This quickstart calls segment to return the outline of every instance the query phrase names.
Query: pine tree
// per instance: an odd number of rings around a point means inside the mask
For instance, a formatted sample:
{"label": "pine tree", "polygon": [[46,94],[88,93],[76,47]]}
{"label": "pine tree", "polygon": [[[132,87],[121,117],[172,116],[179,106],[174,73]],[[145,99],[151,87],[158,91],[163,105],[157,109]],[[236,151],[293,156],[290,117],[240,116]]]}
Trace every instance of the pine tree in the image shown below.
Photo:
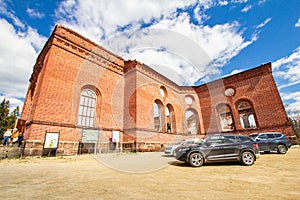
{"label": "pine tree", "polygon": [[20,115],[19,110],[19,109],[18,105],[10,115],[10,104],[9,100],[3,99],[3,100],[0,105],[0,134],[2,135],[7,129],[11,129],[14,128],[16,120]]}

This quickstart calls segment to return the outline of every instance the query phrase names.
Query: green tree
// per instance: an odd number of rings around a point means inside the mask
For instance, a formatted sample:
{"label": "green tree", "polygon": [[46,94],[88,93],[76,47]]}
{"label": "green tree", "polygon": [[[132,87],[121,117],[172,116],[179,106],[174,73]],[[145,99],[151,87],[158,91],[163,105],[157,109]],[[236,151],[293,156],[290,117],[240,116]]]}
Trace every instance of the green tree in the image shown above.
{"label": "green tree", "polygon": [[13,111],[14,112],[10,113],[10,104],[9,100],[4,99],[1,103],[0,106],[0,129],[2,133],[8,129],[10,129],[14,128],[15,123],[17,118],[20,117],[19,108],[20,107],[16,107]]}
{"label": "green tree", "polygon": [[294,133],[297,137],[298,139],[300,135],[300,114],[299,114],[297,115],[296,115],[289,117],[290,122],[291,122]]}

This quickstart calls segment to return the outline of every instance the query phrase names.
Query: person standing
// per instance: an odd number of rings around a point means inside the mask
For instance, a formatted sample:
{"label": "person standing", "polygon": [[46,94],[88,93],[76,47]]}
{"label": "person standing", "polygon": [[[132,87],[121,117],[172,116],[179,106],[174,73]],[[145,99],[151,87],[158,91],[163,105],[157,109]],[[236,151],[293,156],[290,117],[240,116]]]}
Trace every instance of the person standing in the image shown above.
{"label": "person standing", "polygon": [[18,147],[21,147],[22,145],[23,138],[23,134],[21,132],[18,137]]}
{"label": "person standing", "polygon": [[8,145],[9,141],[10,138],[12,134],[11,129],[6,129],[8,130],[4,133],[3,137],[4,135],[3,144],[4,145]]}

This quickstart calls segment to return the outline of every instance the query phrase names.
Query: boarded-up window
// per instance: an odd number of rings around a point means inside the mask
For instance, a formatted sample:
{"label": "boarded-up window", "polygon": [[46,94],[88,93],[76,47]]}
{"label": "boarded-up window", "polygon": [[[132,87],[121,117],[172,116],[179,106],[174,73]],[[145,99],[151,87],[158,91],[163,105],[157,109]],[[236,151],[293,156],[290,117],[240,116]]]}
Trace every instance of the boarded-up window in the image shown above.
{"label": "boarded-up window", "polygon": [[219,106],[218,104],[217,110],[219,117],[219,118],[221,129],[223,132],[230,131],[234,130],[235,128],[233,119],[232,114],[230,107],[226,104],[220,104]]}
{"label": "boarded-up window", "polygon": [[162,116],[163,108],[162,103],[158,100],[157,99],[154,103],[154,128],[155,130],[160,132],[161,130],[162,132]]}
{"label": "boarded-up window", "polygon": [[241,101],[237,104],[237,105],[240,121],[242,128],[245,129],[257,128],[256,121],[253,108],[252,105],[249,101],[245,100]]}

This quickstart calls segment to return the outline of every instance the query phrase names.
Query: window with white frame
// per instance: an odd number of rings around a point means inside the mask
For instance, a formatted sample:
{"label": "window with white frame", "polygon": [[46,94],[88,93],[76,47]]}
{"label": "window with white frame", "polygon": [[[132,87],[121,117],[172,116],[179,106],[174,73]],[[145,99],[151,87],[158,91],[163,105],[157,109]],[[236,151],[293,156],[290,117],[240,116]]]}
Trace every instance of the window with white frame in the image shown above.
{"label": "window with white frame", "polygon": [[94,122],[96,106],[96,94],[93,90],[89,89],[86,89],[82,91],[80,98],[79,110],[78,115],[78,123],[76,123],[80,126],[88,127],[92,127],[94,126]]}

